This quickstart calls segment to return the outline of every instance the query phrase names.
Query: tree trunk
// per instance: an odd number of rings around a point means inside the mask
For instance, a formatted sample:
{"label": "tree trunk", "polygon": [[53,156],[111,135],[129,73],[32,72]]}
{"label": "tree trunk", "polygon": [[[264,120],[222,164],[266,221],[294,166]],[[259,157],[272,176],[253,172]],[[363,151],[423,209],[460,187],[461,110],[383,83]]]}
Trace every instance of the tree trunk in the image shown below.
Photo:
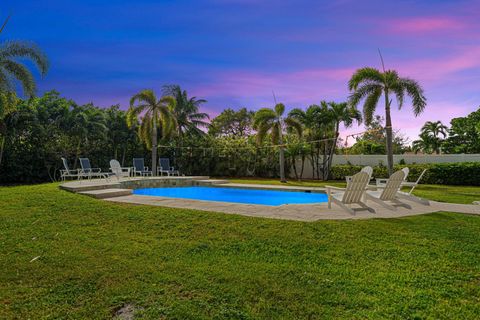
{"label": "tree trunk", "polygon": [[280,180],[282,183],[286,183],[287,182],[285,176],[285,157],[284,152],[283,141],[282,132],[279,132],[279,143],[280,145],[279,150],[279,154],[280,174]]}
{"label": "tree trunk", "polygon": [[333,156],[334,156],[338,140],[339,132],[339,123],[336,123],[335,130],[335,138],[331,147],[329,156],[325,175],[327,180],[329,178],[333,160]]}
{"label": "tree trunk", "polygon": [[386,142],[387,160],[388,176],[392,175],[393,171],[393,139],[392,124],[390,112],[390,103],[389,98],[388,89],[385,89],[385,102],[386,124]]}
{"label": "tree trunk", "polygon": [[0,136],[0,167],[2,162],[4,149],[6,137],[4,136]]}
{"label": "tree trunk", "polygon": [[157,175],[157,120],[156,115],[154,112],[152,119],[153,123],[152,128],[152,175],[155,176]]}
{"label": "tree trunk", "polygon": [[124,167],[126,154],[126,151],[128,147],[128,143],[126,143],[123,148],[122,156],[122,160],[121,163],[122,167]]}
{"label": "tree trunk", "polygon": [[300,175],[300,179],[303,179],[304,168],[305,162],[305,154],[302,154],[301,170]]}
{"label": "tree trunk", "polygon": [[296,156],[295,154],[292,158],[292,167],[293,167],[296,180],[299,180],[299,178],[296,165]]}

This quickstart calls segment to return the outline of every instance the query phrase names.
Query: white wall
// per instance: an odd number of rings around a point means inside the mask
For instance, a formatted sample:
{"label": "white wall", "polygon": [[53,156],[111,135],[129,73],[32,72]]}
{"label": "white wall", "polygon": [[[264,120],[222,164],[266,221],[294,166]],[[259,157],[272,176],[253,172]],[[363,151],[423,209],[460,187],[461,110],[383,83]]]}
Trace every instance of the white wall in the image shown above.
{"label": "white wall", "polygon": [[[452,154],[430,155],[423,155],[407,154],[405,155],[394,155],[394,163],[398,164],[400,160],[404,160],[406,164],[425,163],[470,162],[475,162],[480,161],[480,154]],[[387,164],[387,157],[384,155],[335,155],[333,159],[333,165],[337,165],[348,164],[365,166],[367,165],[372,166],[376,166],[380,163]],[[306,158],[303,176],[304,179],[309,179],[313,178],[313,169],[309,159]],[[301,161],[299,158],[296,163],[297,165],[297,170],[300,174],[301,165]],[[291,176],[294,177],[294,173],[292,168],[291,172]]]}

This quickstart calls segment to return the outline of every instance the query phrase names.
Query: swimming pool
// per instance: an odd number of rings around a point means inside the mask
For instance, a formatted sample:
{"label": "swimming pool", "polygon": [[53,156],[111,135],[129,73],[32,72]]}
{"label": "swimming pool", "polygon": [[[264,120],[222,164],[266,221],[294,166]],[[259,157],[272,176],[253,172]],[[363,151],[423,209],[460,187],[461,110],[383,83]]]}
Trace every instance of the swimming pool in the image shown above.
{"label": "swimming pool", "polygon": [[327,195],[323,193],[312,193],[300,191],[283,191],[271,190],[249,189],[226,187],[210,187],[195,186],[191,187],[176,187],[146,188],[133,190],[133,194],[139,195],[154,196],[199,200],[237,203],[276,206],[288,204],[306,204],[327,202]]}

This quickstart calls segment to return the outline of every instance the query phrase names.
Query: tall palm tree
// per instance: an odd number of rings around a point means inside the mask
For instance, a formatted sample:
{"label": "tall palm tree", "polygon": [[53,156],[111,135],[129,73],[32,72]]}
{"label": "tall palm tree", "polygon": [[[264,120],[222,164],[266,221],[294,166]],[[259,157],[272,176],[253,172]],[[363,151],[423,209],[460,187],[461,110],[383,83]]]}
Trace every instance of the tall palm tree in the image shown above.
{"label": "tall palm tree", "polygon": [[321,102],[328,108],[330,115],[330,120],[333,127],[334,138],[331,146],[327,164],[327,166],[324,170],[324,179],[328,178],[332,164],[334,154],[337,146],[339,135],[339,130],[341,123],[347,128],[351,127],[355,120],[359,125],[362,119],[361,114],[357,108],[353,106],[349,106],[347,102],[340,103],[330,102]]}
{"label": "tall palm tree", "polygon": [[[173,113],[176,102],[175,98],[168,96],[164,96],[159,99],[158,100],[153,90],[146,89],[133,96],[130,100],[130,107],[127,113],[127,124],[131,127],[137,122],[141,115],[140,137],[152,151],[152,171],[154,175],[156,175],[157,169],[158,135],[158,127],[160,126],[162,130],[162,137],[165,138],[170,137],[176,129],[176,120]],[[150,134],[150,139],[146,136]]]}
{"label": "tall palm tree", "polygon": [[[1,164],[6,137],[4,120],[7,115],[13,112],[17,103],[16,94],[17,83],[19,83],[25,95],[29,98],[34,96],[36,91],[36,82],[30,70],[23,63],[18,60],[23,59],[29,59],[38,69],[43,77],[46,73],[49,66],[48,57],[34,44],[23,41],[6,41],[0,44],[0,164]],[[5,21],[0,29],[1,34],[9,20],[9,16]]]}
{"label": "tall palm tree", "polygon": [[357,106],[364,98],[363,112],[366,125],[371,123],[380,98],[383,94],[385,101],[386,139],[388,170],[391,175],[393,171],[393,152],[391,108],[392,101],[389,95],[395,95],[399,110],[403,105],[405,95],[409,96],[412,100],[413,115],[417,116],[425,110],[426,100],[423,89],[417,81],[411,79],[400,77],[396,71],[392,70],[387,70],[382,72],[374,68],[366,67],[357,70],[352,76],[348,84],[349,90],[354,92],[350,96],[350,105]]}
{"label": "tall palm tree", "polygon": [[186,90],[182,90],[179,85],[168,85],[163,87],[162,93],[167,96],[171,96],[175,98],[176,102],[175,108],[173,109],[173,113],[177,121],[177,127],[178,133],[181,137],[186,134],[191,135],[200,135],[204,133],[200,128],[205,128],[209,126],[208,121],[210,116],[206,113],[199,112],[200,106],[208,101],[202,99],[198,99],[195,97],[188,97]]}
{"label": "tall palm tree", "polygon": [[268,133],[270,133],[272,141],[274,145],[279,145],[279,154],[280,176],[281,182],[286,182],[284,164],[285,166],[285,148],[283,145],[283,133],[285,128],[291,128],[296,131],[298,135],[302,135],[302,126],[296,119],[289,117],[284,118],[283,115],[285,111],[285,107],[281,102],[275,105],[274,109],[266,108],[262,108],[255,113],[253,125],[255,130],[257,130],[257,143],[260,144]]}

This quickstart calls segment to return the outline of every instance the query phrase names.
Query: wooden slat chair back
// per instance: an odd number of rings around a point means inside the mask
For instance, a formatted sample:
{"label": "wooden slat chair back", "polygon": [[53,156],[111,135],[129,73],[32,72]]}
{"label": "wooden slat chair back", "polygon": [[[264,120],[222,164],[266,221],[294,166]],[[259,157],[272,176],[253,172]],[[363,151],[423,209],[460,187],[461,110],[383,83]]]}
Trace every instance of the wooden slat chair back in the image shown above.
{"label": "wooden slat chair back", "polygon": [[361,171],[353,176],[351,181],[348,184],[343,195],[342,202],[348,204],[358,203],[362,201],[362,197],[368,184],[370,180],[370,176],[366,171]]}
{"label": "wooden slat chair back", "polygon": [[395,200],[397,196],[397,193],[400,189],[401,184],[405,181],[406,176],[408,173],[408,168],[403,168],[403,169],[396,172],[391,175],[387,182],[387,183],[380,196],[380,200],[387,201]]}

